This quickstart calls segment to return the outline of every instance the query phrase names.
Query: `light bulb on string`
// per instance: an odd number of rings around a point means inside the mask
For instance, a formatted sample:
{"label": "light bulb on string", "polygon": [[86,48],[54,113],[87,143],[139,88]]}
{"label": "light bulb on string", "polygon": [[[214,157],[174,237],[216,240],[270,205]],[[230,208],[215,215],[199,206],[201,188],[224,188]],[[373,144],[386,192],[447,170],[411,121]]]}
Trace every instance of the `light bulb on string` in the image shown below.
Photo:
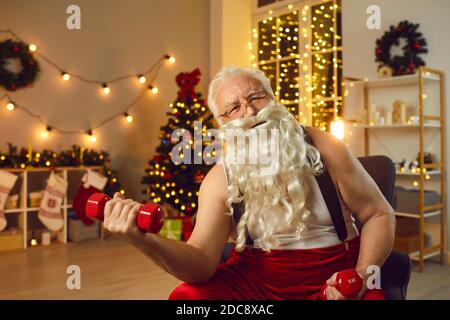
{"label": "light bulb on string", "polygon": [[61,75],[63,79],[63,80],[67,81],[71,79],[69,78],[71,78],[69,74],[63,71],[62,70]]}
{"label": "light bulb on string", "polygon": [[143,75],[138,75],[138,79],[140,83],[144,84],[146,81],[146,77]]}
{"label": "light bulb on string", "polygon": [[107,83],[104,83],[102,84],[103,92],[105,95],[109,95],[111,91],[111,90]]}
{"label": "light bulb on string", "polygon": [[96,138],[94,135],[92,130],[88,130],[87,133],[89,137],[92,142],[96,142],[97,139]]}
{"label": "light bulb on string", "polygon": [[157,94],[159,90],[158,88],[152,85],[150,85],[149,84],[148,89],[152,91],[152,93]]}
{"label": "light bulb on string", "polygon": [[47,126],[45,130],[42,132],[42,136],[44,139],[48,138],[49,135],[52,129],[52,127],[48,126]]}
{"label": "light bulb on string", "polygon": [[129,114],[126,112],[123,114],[127,122],[130,123],[133,121],[133,117]]}
{"label": "light bulb on string", "polygon": [[15,108],[15,104],[11,101],[6,105],[6,109],[9,111],[13,111]]}
{"label": "light bulb on string", "polygon": [[165,57],[169,62],[173,64],[173,62],[174,64],[176,60],[175,57],[171,56],[167,54],[166,53]]}
{"label": "light bulb on string", "polygon": [[29,45],[29,49],[31,52],[35,52],[37,50],[37,46],[35,44],[31,44]]}

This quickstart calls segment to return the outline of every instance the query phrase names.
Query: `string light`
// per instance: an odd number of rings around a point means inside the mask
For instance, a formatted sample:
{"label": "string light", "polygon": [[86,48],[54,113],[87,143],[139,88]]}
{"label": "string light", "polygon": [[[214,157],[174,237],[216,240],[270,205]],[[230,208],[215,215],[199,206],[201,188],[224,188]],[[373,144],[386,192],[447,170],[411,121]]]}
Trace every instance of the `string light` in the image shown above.
{"label": "string light", "polygon": [[165,57],[169,62],[173,64],[173,62],[174,64],[176,60],[175,57],[174,57],[170,55],[166,54]]}
{"label": "string light", "polygon": [[146,82],[146,77],[142,75],[139,75],[138,78],[139,82],[143,84]]}
{"label": "string light", "polygon": [[69,74],[63,71],[62,73],[61,71],[61,73],[63,80],[68,81],[69,81],[71,77],[70,76]]}
{"label": "string light", "polygon": [[124,116],[125,118],[128,123],[131,123],[133,121],[133,117],[131,115],[126,112],[125,111]]}
{"label": "string light", "polygon": [[52,129],[50,126],[47,126],[45,130],[42,133],[42,137],[46,139],[46,137],[47,139]]}
{"label": "string light", "polygon": [[92,130],[88,130],[87,133],[89,137],[89,138],[92,142],[96,142],[97,139],[96,139],[95,135],[94,135]]}
{"label": "string light", "polygon": [[34,44],[30,44],[29,46],[29,50],[32,52],[36,52],[37,48],[38,47]]}
{"label": "string light", "polygon": [[6,109],[9,111],[13,111],[15,108],[15,104],[11,101],[6,105]]}
{"label": "string light", "polygon": [[103,90],[102,88],[104,94],[107,95],[109,95],[111,91],[111,90],[107,83],[103,83],[102,86]]}
{"label": "string light", "polygon": [[156,87],[152,85],[150,85],[149,84],[148,89],[152,91],[152,93],[157,94],[159,91],[160,90]]}

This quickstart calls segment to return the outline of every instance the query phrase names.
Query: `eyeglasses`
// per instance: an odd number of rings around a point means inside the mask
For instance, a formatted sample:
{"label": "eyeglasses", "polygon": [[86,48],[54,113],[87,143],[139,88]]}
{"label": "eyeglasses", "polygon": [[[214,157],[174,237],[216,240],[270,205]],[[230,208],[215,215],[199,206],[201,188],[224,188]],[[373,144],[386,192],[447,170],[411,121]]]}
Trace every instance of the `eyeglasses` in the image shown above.
{"label": "eyeglasses", "polygon": [[[259,109],[264,106],[264,105],[267,101],[268,96],[266,92],[264,91],[260,91],[258,92],[252,93],[249,95],[244,99],[247,106],[249,106],[255,109]],[[242,106],[242,103],[238,102],[233,102],[235,103],[232,103],[230,108],[219,116],[219,118],[225,117],[230,118],[235,118],[239,115],[240,115],[242,110],[244,110]]]}

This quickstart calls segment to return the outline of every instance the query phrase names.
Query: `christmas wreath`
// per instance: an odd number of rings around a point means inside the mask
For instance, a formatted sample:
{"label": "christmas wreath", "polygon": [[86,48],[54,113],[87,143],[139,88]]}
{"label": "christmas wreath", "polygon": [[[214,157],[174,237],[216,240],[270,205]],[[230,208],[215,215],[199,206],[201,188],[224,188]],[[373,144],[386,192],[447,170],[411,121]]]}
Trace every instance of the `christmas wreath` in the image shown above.
{"label": "christmas wreath", "polygon": [[[399,75],[412,74],[418,67],[426,65],[425,64],[424,60],[418,55],[429,52],[426,47],[427,43],[420,32],[417,31],[419,24],[415,24],[405,20],[401,22],[396,26],[391,26],[389,30],[385,32],[381,38],[377,39],[375,53],[376,57],[375,61],[380,63],[379,68],[385,67],[386,66],[392,68],[393,75]],[[403,55],[399,56],[396,55],[392,57],[391,52],[391,46],[400,46],[400,41],[403,37],[406,41],[406,44],[402,47]]]}
{"label": "christmas wreath", "polygon": [[[13,91],[17,89],[29,86],[34,82],[39,72],[39,66],[38,62],[30,51],[28,45],[22,42],[17,42],[9,39],[4,41],[0,42],[0,85],[9,91]],[[15,59],[15,58],[19,59],[21,63],[21,70],[17,73],[9,71],[5,66],[8,59]]]}

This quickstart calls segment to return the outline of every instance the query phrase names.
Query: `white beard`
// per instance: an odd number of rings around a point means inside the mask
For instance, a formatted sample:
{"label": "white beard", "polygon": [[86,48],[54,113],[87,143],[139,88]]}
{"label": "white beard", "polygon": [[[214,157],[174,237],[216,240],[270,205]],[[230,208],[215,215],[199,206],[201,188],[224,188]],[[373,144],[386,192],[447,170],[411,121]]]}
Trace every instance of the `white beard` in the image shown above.
{"label": "white beard", "polygon": [[[305,174],[319,174],[323,167],[318,150],[306,142],[301,126],[283,105],[272,101],[254,116],[247,118],[234,120],[227,123],[220,128],[220,134],[221,142],[226,146],[221,160],[227,171],[229,184],[227,204],[232,214],[232,208],[231,203],[245,201],[245,212],[242,216],[237,226],[236,250],[240,251],[245,248],[245,229],[250,220],[254,221],[262,232],[260,238],[261,248],[266,251],[278,246],[278,242],[273,236],[280,224],[294,230],[297,238],[301,237],[301,232],[307,228],[308,217],[310,213],[305,204],[307,188],[302,177]],[[237,142],[238,138],[229,139],[231,130],[231,136],[236,135],[241,138],[241,143]],[[270,167],[264,160],[270,159]]]}

